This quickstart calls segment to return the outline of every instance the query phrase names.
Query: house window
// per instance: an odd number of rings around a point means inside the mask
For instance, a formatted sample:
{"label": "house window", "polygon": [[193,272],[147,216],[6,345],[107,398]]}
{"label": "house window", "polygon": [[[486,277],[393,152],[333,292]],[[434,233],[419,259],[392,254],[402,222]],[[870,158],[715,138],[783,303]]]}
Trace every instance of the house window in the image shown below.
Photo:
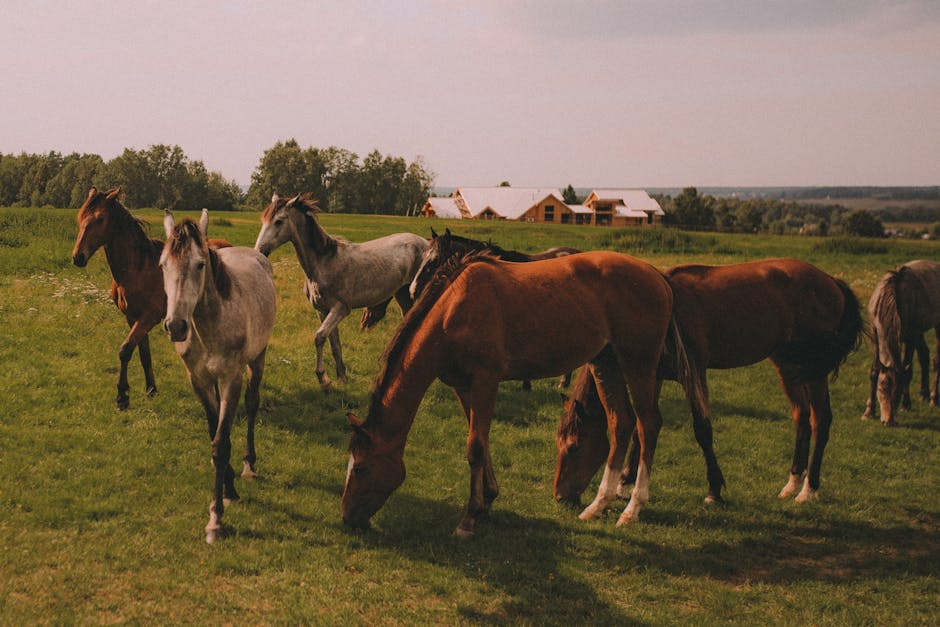
{"label": "house window", "polygon": [[561,223],[564,224],[570,224],[571,222],[571,215],[567,213],[565,213],[561,215]]}
{"label": "house window", "polygon": [[599,204],[595,206],[595,223],[598,225],[610,225],[612,222],[612,218],[613,208],[611,204]]}
{"label": "house window", "polygon": [[549,222],[554,222],[554,205],[544,205],[544,221]]}

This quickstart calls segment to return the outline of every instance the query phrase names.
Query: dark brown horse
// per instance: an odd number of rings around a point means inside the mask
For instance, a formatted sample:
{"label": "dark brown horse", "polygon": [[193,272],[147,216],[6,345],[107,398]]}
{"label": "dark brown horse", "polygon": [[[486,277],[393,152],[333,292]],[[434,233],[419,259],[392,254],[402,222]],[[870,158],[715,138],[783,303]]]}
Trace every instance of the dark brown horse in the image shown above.
{"label": "dark brown horse", "polygon": [[[700,368],[699,375],[704,382],[706,368],[725,369],[746,366],[769,358],[774,363],[791,406],[797,436],[789,480],[778,496],[785,498],[795,495],[800,503],[814,497],[820,485],[820,469],[832,419],[827,381],[858,343],[864,330],[857,298],[845,283],[802,261],[779,259],[722,266],[689,265],[672,268],[665,273],[674,290],[676,315],[692,362]],[[558,457],[554,489],[556,498],[575,501],[593,477],[607,448],[603,414],[598,410],[597,392],[583,375],[577,380],[557,435]],[[724,480],[712,447],[712,430],[709,413],[701,414],[693,404],[692,413],[696,438],[705,455],[709,490],[707,501],[719,500]],[[631,483],[636,472],[636,459],[632,454],[621,483]],[[665,360],[659,377],[673,380],[674,368]],[[815,442],[811,461],[809,457],[811,435]]]}
{"label": "dark brown horse", "polygon": [[[149,238],[145,230],[146,223],[131,214],[119,201],[120,187],[102,193],[92,186],[77,216],[79,229],[72,254],[73,264],[83,268],[95,252],[103,246],[112,277],[111,298],[127,320],[130,331],[119,349],[120,371],[117,387],[117,407],[123,410],[129,407],[127,368],[135,348],[138,348],[140,361],[144,371],[147,394],[152,397],[157,391],[153,374],[148,332],[164,317],[166,309],[166,296],[164,292],[162,274],[158,264],[163,247],[163,240]],[[223,240],[213,240],[213,248],[229,246]]]}
{"label": "dark brown horse", "polygon": [[[484,253],[504,261],[519,262],[529,262],[561,257],[581,252],[580,250],[563,246],[553,247],[540,253],[528,254],[512,250],[506,250],[490,242],[485,242],[452,234],[447,227],[443,235],[439,235],[431,228],[432,236],[429,247],[424,253],[421,264],[410,286],[410,294],[413,299],[417,298],[438,270],[450,260],[474,253]],[[559,383],[559,387],[567,387],[570,383],[571,373],[565,373]],[[522,387],[526,390],[531,389],[531,381],[523,380]]]}
{"label": "dark brown horse", "polygon": [[[648,498],[648,480],[661,419],[656,400],[656,370],[670,334],[679,358],[686,356],[672,322],[673,292],[659,271],[638,259],[612,252],[594,252],[529,263],[509,263],[478,256],[449,274],[438,274],[405,317],[386,350],[365,421],[349,414],[354,430],[342,503],[343,521],[355,527],[364,527],[404,479],[403,449],[419,405],[428,387],[437,377],[454,389],[470,425],[466,453],[470,468],[470,494],[466,511],[455,533],[462,537],[472,535],[477,520],[488,512],[499,491],[490,456],[488,436],[500,381],[559,375],[589,361],[615,432],[631,433],[637,426],[641,447],[640,478],[620,522],[635,520]],[[636,426],[626,411],[628,386],[638,420]],[[612,449],[611,456],[627,446],[625,441]],[[611,476],[619,477],[619,464]]]}
{"label": "dark brown horse", "polygon": [[[875,288],[868,305],[869,317],[872,327],[872,340],[873,354],[870,372],[870,394],[862,419],[873,418],[876,402],[881,409],[881,422],[887,426],[895,426],[899,400],[906,407],[910,406],[908,390],[912,372],[911,366],[914,350],[918,355],[921,371],[920,397],[935,407],[938,403],[938,380],[940,376],[940,264],[930,261],[918,260],[909,262],[886,274]],[[933,328],[937,336],[937,354],[933,361],[934,375],[931,392],[929,385],[929,350],[924,339],[924,333]]]}

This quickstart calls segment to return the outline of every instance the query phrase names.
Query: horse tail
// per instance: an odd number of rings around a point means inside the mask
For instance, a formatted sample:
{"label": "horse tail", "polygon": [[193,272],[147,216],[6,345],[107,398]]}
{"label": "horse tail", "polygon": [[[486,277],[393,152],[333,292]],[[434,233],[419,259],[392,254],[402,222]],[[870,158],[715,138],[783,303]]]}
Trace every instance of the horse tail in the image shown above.
{"label": "horse tail", "polygon": [[709,418],[707,388],[702,378],[702,369],[696,360],[694,354],[686,348],[681,327],[674,312],[671,318],[666,340],[667,344],[667,351],[672,354],[676,378],[684,390],[691,406],[695,409],[698,415]]}
{"label": "horse tail", "polygon": [[878,340],[879,367],[900,368],[902,363],[901,353],[902,337],[902,324],[897,288],[904,266],[900,271],[889,271],[876,287],[869,304],[869,314],[870,322],[875,332],[874,337]]}
{"label": "horse tail", "polygon": [[861,306],[856,294],[843,280],[834,277],[834,281],[839,288],[843,295],[844,303],[839,325],[832,346],[831,361],[835,363],[831,370],[831,377],[833,381],[837,378],[839,368],[846,360],[850,354],[859,348],[863,337],[871,335],[865,326],[861,313]]}

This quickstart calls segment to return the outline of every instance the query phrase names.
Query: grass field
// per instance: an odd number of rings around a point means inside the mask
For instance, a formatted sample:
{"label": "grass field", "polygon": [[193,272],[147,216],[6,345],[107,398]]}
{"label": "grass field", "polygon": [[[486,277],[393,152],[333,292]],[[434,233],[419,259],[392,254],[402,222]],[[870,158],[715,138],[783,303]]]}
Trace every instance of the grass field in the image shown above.
{"label": "grass field", "polygon": [[[468,496],[465,421],[451,390],[435,382],[420,408],[405,455],[409,478],[373,519],[373,530],[354,534],[341,524],[339,503],[347,460],[346,410],[364,411],[380,355],[400,318],[397,308],[371,333],[358,332],[356,313],[340,327],[351,379],[327,396],[316,385],[313,360],[314,315],[301,293],[302,275],[290,246],[272,255],[278,290],[278,319],[267,361],[258,430],[259,480],[237,482],[242,499],[225,510],[226,537],[210,547],[203,540],[212,475],[204,415],[185,378],[183,365],[160,330],[150,334],[159,394],[146,399],[137,358],[131,363],[131,409],[120,413],[114,407],[118,349],[127,329],[108,296],[110,277],[102,251],[82,270],[69,264],[76,227],[73,211],[0,209],[0,457],[0,623],[334,623],[715,624],[935,624],[940,606],[940,412],[916,401],[895,430],[859,420],[867,393],[869,346],[852,355],[831,389],[835,421],[824,465],[820,499],[802,506],[775,498],[787,477],[794,435],[786,402],[769,363],[710,375],[716,446],[727,480],[725,506],[704,506],[705,472],[678,386],[666,384],[662,408],[666,419],[652,476],[651,501],[638,525],[614,527],[622,502],[599,521],[581,522],[576,511],[553,502],[554,433],[561,406],[553,380],[538,381],[528,394],[515,381],[502,384],[491,438],[493,458],[501,489],[490,520],[478,526],[476,538],[462,543],[451,536]],[[864,302],[884,271],[912,258],[940,258],[938,243],[620,231],[590,227],[451,222],[454,232],[531,252],[558,245],[622,250],[663,266],[690,261],[727,263],[774,256],[799,256],[846,280]],[[405,229],[427,235],[430,221],[326,214],[322,221],[327,231],[358,241]],[[259,227],[257,214],[213,216],[210,234],[252,246]],[[240,418],[232,438],[236,452],[243,446],[244,420]],[[143,212],[156,236],[160,231],[158,212]]]}

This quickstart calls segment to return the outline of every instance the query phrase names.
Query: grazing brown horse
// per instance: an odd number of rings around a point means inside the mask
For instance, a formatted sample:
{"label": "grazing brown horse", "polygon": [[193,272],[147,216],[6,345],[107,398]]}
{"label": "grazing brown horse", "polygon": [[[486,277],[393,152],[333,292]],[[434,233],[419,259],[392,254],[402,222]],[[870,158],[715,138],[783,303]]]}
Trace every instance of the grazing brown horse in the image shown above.
{"label": "grazing brown horse", "polygon": [[[555,376],[589,361],[614,431],[629,434],[638,427],[641,447],[640,478],[620,522],[635,520],[648,498],[648,479],[661,418],[656,402],[656,370],[670,334],[680,358],[686,357],[672,321],[673,292],[659,271],[638,259],[612,252],[594,252],[529,263],[512,263],[476,256],[450,273],[439,273],[403,320],[387,348],[372,393],[368,416],[363,422],[349,413],[353,427],[347,476],[342,499],[342,518],[349,525],[363,528],[405,478],[403,450],[419,404],[430,385],[437,377],[454,389],[470,425],[466,455],[470,466],[470,494],[465,513],[455,533],[462,538],[473,534],[476,521],[488,512],[499,491],[490,455],[488,436],[500,381]],[[638,418],[636,426],[626,410],[628,386]]]}
{"label": "grazing brown horse", "polygon": [[[130,331],[119,349],[120,371],[117,387],[117,407],[123,410],[129,407],[128,365],[136,346],[144,372],[147,394],[152,397],[157,391],[153,374],[148,332],[165,316],[166,302],[161,270],[158,264],[164,241],[150,238],[145,231],[146,223],[131,214],[119,201],[120,187],[102,193],[92,186],[77,216],[79,229],[72,254],[73,264],[83,268],[95,252],[103,246],[112,277],[111,298],[126,318]],[[229,243],[214,239],[210,244],[215,248],[227,247]]]}
{"label": "grazing brown horse", "polygon": [[[804,262],[791,259],[778,259],[723,266],[682,265],[665,272],[674,291],[676,316],[693,363],[700,368],[699,375],[704,382],[706,368],[725,369],[747,366],[769,358],[775,365],[792,410],[796,440],[789,480],[778,496],[785,498],[798,493],[795,500],[802,502],[813,498],[819,488],[821,463],[829,435],[832,413],[829,399],[828,378],[858,345],[864,329],[857,298],[845,283]],[[603,414],[598,409],[597,391],[583,375],[576,380],[572,396],[558,430],[557,445],[559,454],[554,489],[556,498],[575,501],[594,475],[607,448]],[[709,413],[701,414],[693,404],[692,411],[695,436],[705,456],[709,491],[706,501],[719,500],[724,480],[712,447],[712,430]],[[637,468],[633,454],[621,480],[622,485],[632,481]],[[665,360],[659,376],[674,379],[674,368]],[[809,455],[811,435],[815,442],[811,461]]]}
{"label": "grazing brown horse", "polygon": [[[882,425],[891,426],[896,424],[895,416],[901,396],[905,397],[903,406],[910,407],[910,399],[907,392],[911,377],[913,352],[917,352],[921,370],[920,397],[935,407],[940,401],[938,394],[938,380],[940,376],[940,263],[916,259],[886,274],[875,288],[868,305],[872,334],[873,357],[870,372],[870,394],[862,419],[873,418],[876,404],[880,407]],[[929,385],[929,352],[923,334],[933,327],[937,336],[937,354],[933,361],[934,375],[931,392]],[[902,344],[905,350],[902,358],[901,352]]]}
{"label": "grazing brown horse", "polygon": [[[482,252],[504,261],[521,262],[529,262],[561,257],[582,252],[577,249],[561,246],[553,247],[540,253],[528,254],[502,248],[490,242],[485,242],[455,235],[447,227],[443,235],[439,235],[431,228],[432,237],[429,248],[424,252],[421,264],[409,288],[411,297],[415,300],[440,267],[453,258],[461,258],[469,254]],[[559,383],[559,387],[566,388],[570,383],[571,373],[565,373]],[[531,381],[525,380],[521,384],[524,390],[531,390]]]}

